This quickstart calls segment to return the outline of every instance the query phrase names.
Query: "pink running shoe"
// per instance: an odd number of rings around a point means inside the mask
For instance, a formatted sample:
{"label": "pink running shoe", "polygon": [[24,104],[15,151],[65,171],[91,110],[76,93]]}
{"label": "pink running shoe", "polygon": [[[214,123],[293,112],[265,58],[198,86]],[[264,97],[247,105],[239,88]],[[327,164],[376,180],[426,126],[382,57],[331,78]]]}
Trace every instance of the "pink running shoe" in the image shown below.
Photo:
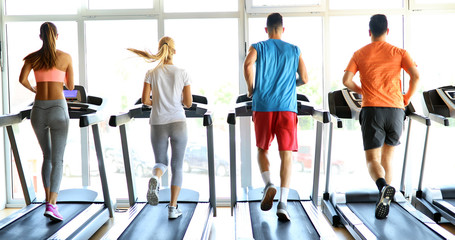
{"label": "pink running shoe", "polygon": [[53,205],[46,202],[46,212],[45,210],[44,216],[48,217],[49,218],[53,221],[63,221],[63,218],[58,211],[58,209],[57,205]]}

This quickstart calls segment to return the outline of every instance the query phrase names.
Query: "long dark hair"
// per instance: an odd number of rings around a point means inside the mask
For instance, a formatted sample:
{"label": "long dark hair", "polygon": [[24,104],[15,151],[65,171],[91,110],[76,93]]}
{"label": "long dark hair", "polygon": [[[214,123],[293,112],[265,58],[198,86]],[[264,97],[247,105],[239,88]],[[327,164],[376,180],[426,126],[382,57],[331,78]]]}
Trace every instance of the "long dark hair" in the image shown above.
{"label": "long dark hair", "polygon": [[56,40],[58,35],[56,26],[50,22],[46,22],[41,25],[40,30],[40,37],[43,42],[41,49],[28,55],[24,59],[24,61],[29,61],[32,65],[33,70],[47,69],[55,68],[57,55],[56,52]]}

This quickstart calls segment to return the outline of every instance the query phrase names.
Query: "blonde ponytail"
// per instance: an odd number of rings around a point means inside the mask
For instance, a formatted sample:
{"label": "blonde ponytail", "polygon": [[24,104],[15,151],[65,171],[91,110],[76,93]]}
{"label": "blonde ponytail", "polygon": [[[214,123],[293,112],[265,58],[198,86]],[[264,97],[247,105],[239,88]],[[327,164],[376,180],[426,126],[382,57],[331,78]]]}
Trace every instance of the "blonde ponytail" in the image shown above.
{"label": "blonde ponytail", "polygon": [[126,49],[130,51],[145,59],[148,62],[152,62],[159,61],[159,62],[158,66],[162,65],[167,62],[172,61],[173,56],[175,52],[175,46],[174,41],[172,38],[168,37],[162,37],[159,42],[159,44],[158,53],[154,54],[153,54],[148,51],[139,50],[131,48]]}

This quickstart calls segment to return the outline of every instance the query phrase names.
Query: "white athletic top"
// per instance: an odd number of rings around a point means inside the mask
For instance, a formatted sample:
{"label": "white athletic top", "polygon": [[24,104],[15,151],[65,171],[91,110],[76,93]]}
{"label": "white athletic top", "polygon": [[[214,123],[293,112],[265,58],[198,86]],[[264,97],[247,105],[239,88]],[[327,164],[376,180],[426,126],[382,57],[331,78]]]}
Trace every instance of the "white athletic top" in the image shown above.
{"label": "white athletic top", "polygon": [[182,103],[182,92],[184,87],[191,84],[191,79],[186,71],[173,65],[163,65],[153,69],[149,70],[146,74],[144,82],[151,84],[152,100],[153,103],[150,118],[150,125],[159,125],[182,121],[186,121],[186,118]]}

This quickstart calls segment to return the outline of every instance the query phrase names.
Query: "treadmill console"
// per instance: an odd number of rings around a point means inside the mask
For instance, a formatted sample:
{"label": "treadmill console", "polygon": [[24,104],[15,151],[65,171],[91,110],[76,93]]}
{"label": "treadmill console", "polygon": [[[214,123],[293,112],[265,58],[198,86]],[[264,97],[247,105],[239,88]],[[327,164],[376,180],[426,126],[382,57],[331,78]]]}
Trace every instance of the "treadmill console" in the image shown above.
{"label": "treadmill console", "polygon": [[444,86],[439,88],[427,91],[423,93],[426,106],[427,106],[428,112],[446,117],[450,117],[455,118],[455,86]]}
{"label": "treadmill console", "polygon": [[330,113],[340,118],[349,119],[358,119],[360,112],[362,104],[362,95],[345,88],[345,89],[334,91],[329,93],[329,105]]}

